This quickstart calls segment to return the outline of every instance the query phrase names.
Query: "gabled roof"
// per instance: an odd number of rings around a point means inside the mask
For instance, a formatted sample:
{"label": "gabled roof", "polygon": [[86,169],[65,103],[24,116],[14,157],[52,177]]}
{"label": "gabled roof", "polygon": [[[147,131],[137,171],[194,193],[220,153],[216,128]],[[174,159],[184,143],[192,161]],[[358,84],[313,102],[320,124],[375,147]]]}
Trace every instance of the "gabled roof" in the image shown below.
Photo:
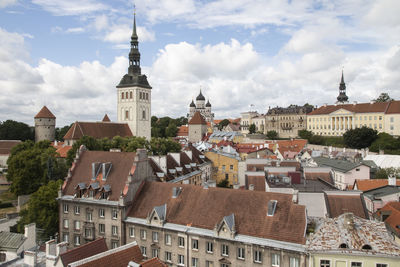
{"label": "gabled roof", "polygon": [[400,238],[400,202],[389,202],[377,212],[377,215],[380,216],[383,214],[388,214],[388,216],[384,222],[390,227],[391,231],[395,232]]}
{"label": "gabled roof", "polygon": [[15,250],[21,247],[27,238],[22,234],[9,232],[1,231],[0,234],[0,250],[5,250],[10,249]]}
{"label": "gabled roof", "polygon": [[[364,192],[367,191],[381,187],[388,185],[388,179],[376,179],[362,180],[356,179],[354,183],[354,187],[352,188],[358,188],[356,189]],[[399,186],[400,186],[400,180],[397,179],[396,181],[396,185]]]}
{"label": "gabled roof", "polygon": [[11,149],[15,146],[21,143],[21,141],[19,140],[0,140],[0,154],[3,155],[9,155],[11,153]]}
{"label": "gabled roof", "polygon": [[56,118],[50,110],[45,106],[43,106],[41,110],[38,112],[34,118],[49,118],[54,119]]}
{"label": "gabled roof", "polygon": [[116,136],[127,137],[132,137],[133,135],[127,123],[123,123],[101,122],[80,122],[76,121],[64,136],[64,140],[78,140],[84,136],[90,136],[96,139],[107,138],[111,139]]}
{"label": "gabled roof", "polygon": [[[132,172],[134,162],[136,153],[130,152],[117,152],[95,151],[84,151],[80,154],[78,162],[74,165],[71,178],[65,181],[63,187],[63,195],[74,195],[76,186],[81,183],[85,183],[87,187],[96,185],[99,188],[107,189],[106,186],[110,186],[111,192],[109,196],[109,200],[118,200],[121,193],[125,188],[128,175]],[[92,180],[92,163],[111,163],[111,168],[106,180],[102,180],[102,174],[101,169],[97,175],[96,180]]]}
{"label": "gabled roof", "polygon": [[107,114],[105,114],[102,120],[102,122],[111,122],[111,121]]}
{"label": "gabled roof", "polygon": [[339,216],[345,213],[350,212],[357,216],[361,218],[368,219],[368,213],[365,207],[365,204],[362,196],[360,193],[354,192],[331,191],[329,192],[325,192],[326,199],[328,212],[330,217],[334,218]]}
{"label": "gabled roof", "polygon": [[[177,186],[176,184],[153,182],[145,182],[130,210],[128,217],[141,218],[146,219],[148,214],[152,211],[154,207],[166,204],[168,208],[166,216],[166,222],[187,226],[188,225],[205,229],[214,230],[216,225],[220,223],[227,214],[235,214],[235,229],[237,234],[247,235],[301,244],[305,241],[304,230],[306,226],[305,207],[300,205],[294,204],[292,200],[292,195],[288,194],[242,190],[236,190],[220,188],[211,188],[205,189],[199,186],[181,184],[179,185],[182,189],[178,197],[174,198],[172,196],[173,188]],[[278,202],[274,216],[267,216],[267,205],[269,200],[277,200]]]}
{"label": "gabled roof", "polygon": [[195,111],[195,113],[191,119],[188,123],[190,125],[200,124],[203,125],[207,125],[207,123],[203,117],[198,110],[196,113]]}
{"label": "gabled roof", "polygon": [[235,231],[235,217],[233,213],[227,216],[224,216],[223,220],[228,227],[231,232]]}
{"label": "gabled roof", "polygon": [[320,166],[330,167],[336,171],[342,172],[345,173],[353,169],[362,165],[367,166],[369,169],[370,167],[363,163],[356,163],[345,160],[333,159],[322,157],[317,157],[312,159]]}
{"label": "gabled roof", "polygon": [[141,263],[140,266],[143,267],[167,267],[168,265],[163,262],[158,258],[153,258],[148,260],[147,260]]}
{"label": "gabled roof", "polygon": [[61,254],[60,253],[60,258],[63,264],[63,266],[67,266],[71,263],[77,261],[90,257],[99,253],[107,251],[108,249],[104,238],[98,238],[98,239],[67,251]]}
{"label": "gabled roof", "polygon": [[396,114],[400,113],[400,101],[393,101],[389,102],[366,103],[352,104],[346,104],[330,105],[322,106],[318,108],[307,114],[308,115],[318,115],[329,114],[334,112],[340,109],[348,110],[348,111],[356,113],[360,113],[379,112],[387,114]]}

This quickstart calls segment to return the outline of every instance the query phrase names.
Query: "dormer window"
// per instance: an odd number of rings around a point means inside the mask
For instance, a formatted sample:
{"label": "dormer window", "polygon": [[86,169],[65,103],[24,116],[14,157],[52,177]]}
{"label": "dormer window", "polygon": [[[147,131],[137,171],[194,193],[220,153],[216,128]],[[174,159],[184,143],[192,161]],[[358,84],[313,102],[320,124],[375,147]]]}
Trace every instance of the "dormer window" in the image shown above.
{"label": "dormer window", "polygon": [[94,196],[94,190],[89,190],[89,197],[93,198]]}
{"label": "dormer window", "polygon": [[343,244],[340,244],[339,248],[346,249],[344,248],[348,248],[348,245],[345,243],[341,243]]}
{"label": "dormer window", "polygon": [[372,247],[370,245],[366,244],[362,246],[362,249],[368,250],[372,250]]}

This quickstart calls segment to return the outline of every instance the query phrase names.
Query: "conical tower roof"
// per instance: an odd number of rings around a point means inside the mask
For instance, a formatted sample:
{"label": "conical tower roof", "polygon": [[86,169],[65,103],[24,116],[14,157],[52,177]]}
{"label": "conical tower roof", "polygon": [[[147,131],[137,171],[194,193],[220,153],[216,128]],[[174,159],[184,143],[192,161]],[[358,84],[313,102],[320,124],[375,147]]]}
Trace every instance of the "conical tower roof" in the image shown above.
{"label": "conical tower roof", "polygon": [[38,112],[34,118],[51,118],[55,119],[56,118],[50,110],[45,106],[43,106],[41,110]]}

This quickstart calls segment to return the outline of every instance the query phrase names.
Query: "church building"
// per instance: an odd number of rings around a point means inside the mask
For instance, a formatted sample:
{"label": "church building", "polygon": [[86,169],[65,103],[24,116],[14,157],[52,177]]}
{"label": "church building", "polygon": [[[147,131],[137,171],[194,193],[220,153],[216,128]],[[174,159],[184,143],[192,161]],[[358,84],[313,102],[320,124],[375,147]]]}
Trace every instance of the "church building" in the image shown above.
{"label": "church building", "polygon": [[205,98],[200,90],[199,94],[196,98],[196,105],[192,99],[192,101],[189,106],[190,107],[189,112],[187,115],[189,121],[191,120],[196,112],[199,112],[208,124],[209,122],[212,127],[213,125],[214,117],[214,113],[211,112],[211,105],[208,99],[207,103],[205,103],[205,102]]}
{"label": "church building", "polygon": [[116,86],[118,99],[117,108],[117,117],[119,123],[127,123],[133,135],[140,137],[144,137],[149,141],[151,137],[151,91],[152,87],[148,83],[146,75],[141,74],[140,59],[138,36],[136,30],[136,22],[134,14],[133,31],[131,38],[131,47],[129,55],[129,62],[128,73],[124,75],[119,84]]}

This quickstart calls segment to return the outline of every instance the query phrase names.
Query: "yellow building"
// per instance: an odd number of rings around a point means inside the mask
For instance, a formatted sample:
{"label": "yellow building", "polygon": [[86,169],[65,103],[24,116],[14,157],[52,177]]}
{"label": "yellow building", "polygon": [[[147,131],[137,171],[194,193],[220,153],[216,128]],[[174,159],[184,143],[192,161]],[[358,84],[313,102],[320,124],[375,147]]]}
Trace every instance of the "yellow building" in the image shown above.
{"label": "yellow building", "polygon": [[225,179],[229,180],[229,185],[238,184],[238,165],[240,158],[228,153],[216,152],[211,151],[203,153],[212,163],[212,179],[216,181],[217,184]]}

